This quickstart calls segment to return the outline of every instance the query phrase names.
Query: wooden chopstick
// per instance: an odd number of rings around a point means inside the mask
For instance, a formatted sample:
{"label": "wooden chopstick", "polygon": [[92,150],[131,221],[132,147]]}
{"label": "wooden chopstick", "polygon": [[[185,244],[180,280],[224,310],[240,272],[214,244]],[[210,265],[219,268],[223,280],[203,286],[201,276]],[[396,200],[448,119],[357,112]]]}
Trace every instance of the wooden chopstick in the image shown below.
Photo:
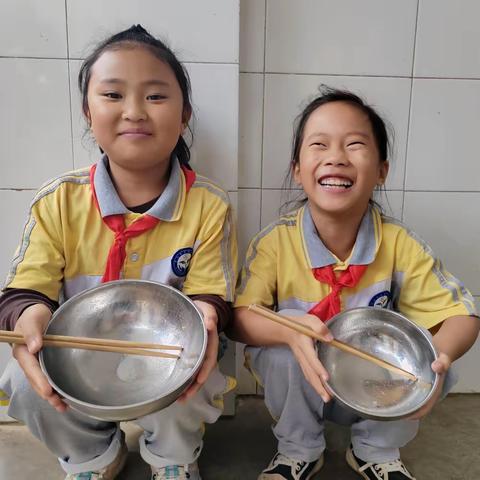
{"label": "wooden chopstick", "polygon": [[[178,359],[180,355],[178,355],[140,348],[131,348],[120,346],[119,347],[106,345],[90,344],[79,342],[75,342],[56,340],[43,340],[43,346],[48,347],[73,348],[107,352],[120,353],[133,355],[148,356],[173,359]],[[23,337],[20,338],[11,336],[5,336],[0,334],[0,343],[26,344]]]}
{"label": "wooden chopstick", "polygon": [[325,342],[320,335],[319,335],[310,328],[297,322],[292,319],[275,312],[262,306],[252,304],[247,308],[250,310],[269,319],[310,337],[333,346],[341,350],[371,362],[383,368],[408,378],[416,382],[419,379],[414,374],[392,364],[371,354],[338,340],[333,340],[329,342]]}
{"label": "wooden chopstick", "polygon": [[[175,345],[165,345],[154,343],[150,343],[131,341],[109,339],[86,337],[55,335],[46,334],[42,336],[44,340],[71,342],[78,342],[84,344],[119,347],[151,349],[170,350],[175,350],[182,351],[183,347]],[[23,338],[23,335],[10,331],[0,330],[0,335],[12,338]]]}

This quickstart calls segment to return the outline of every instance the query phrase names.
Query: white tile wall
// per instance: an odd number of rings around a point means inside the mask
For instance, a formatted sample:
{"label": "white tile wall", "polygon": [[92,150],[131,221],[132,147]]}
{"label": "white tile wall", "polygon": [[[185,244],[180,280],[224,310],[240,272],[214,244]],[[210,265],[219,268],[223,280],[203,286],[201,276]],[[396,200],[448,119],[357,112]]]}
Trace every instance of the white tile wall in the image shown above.
{"label": "white tile wall", "polygon": [[0,217],[2,224],[1,251],[0,260],[0,288],[2,288],[10,267],[10,263],[20,242],[25,222],[26,222],[30,203],[35,194],[34,190],[25,190],[21,191],[15,190],[0,190]]}
{"label": "white tile wall", "polygon": [[187,64],[192,83],[194,113],[196,118],[194,122],[194,139],[192,153],[192,165],[201,173],[216,181],[228,190],[236,190],[237,186],[238,132],[238,116],[239,76],[238,65],[210,65],[198,64]]}
{"label": "white tile wall", "polygon": [[280,214],[280,208],[290,199],[296,198],[296,194],[300,194],[301,192],[297,190],[293,191],[289,191],[277,189],[263,189],[262,192],[261,217],[261,228],[265,227],[278,218]]}
{"label": "white tile wall", "polygon": [[405,192],[405,198],[404,217],[405,223],[423,238],[430,245],[437,256],[443,261],[445,266],[450,272],[463,281],[474,295],[480,295],[480,257],[479,253],[480,235],[480,225],[478,214],[478,207],[480,203],[480,193],[422,192]]}
{"label": "white tile wall", "polygon": [[397,219],[402,219],[403,209],[404,191],[380,191],[375,194],[374,198],[382,207],[384,211],[385,215],[393,217]]}
{"label": "white tile wall", "polygon": [[479,78],[480,78],[480,32],[478,19],[480,18],[480,3],[476,0],[463,0],[456,2],[449,0],[421,0],[419,4],[418,20],[415,55],[415,75],[421,77]]}
{"label": "white tile wall", "polygon": [[47,179],[61,172],[72,168],[72,153],[67,60],[9,58],[0,58],[0,76],[1,80],[0,97],[0,149],[1,169],[0,188],[37,188]]}
{"label": "white tile wall", "polygon": [[472,80],[415,79],[413,85],[410,130],[408,149],[408,162],[406,188],[412,190],[425,190],[480,191],[480,163],[478,159],[478,133],[480,129],[480,81]]}
{"label": "white tile wall", "polygon": [[266,72],[305,73],[358,75],[384,75],[411,76],[417,4],[417,0],[388,1],[380,0],[338,0],[334,2],[327,0],[269,0],[267,3]]}
{"label": "white tile wall", "polygon": [[241,101],[239,105],[239,146],[238,169],[238,187],[261,187],[262,143],[263,103],[263,75],[259,74],[240,73],[240,91],[239,93]]}
{"label": "white tile wall", "polygon": [[237,221],[238,229],[239,251],[239,256],[240,264],[242,263],[250,240],[260,229],[260,215],[261,197],[262,191],[259,189],[240,189],[238,192],[238,204]]}
{"label": "white tile wall", "polygon": [[480,377],[478,374],[478,360],[480,357],[480,340],[477,340],[474,346],[462,357],[454,364],[459,375],[459,379],[452,391],[458,393],[471,393],[480,391]]}
{"label": "white tile wall", "polygon": [[264,48],[265,26],[265,14],[266,0],[242,0],[240,6],[240,68],[242,72],[263,72],[264,66]]}
{"label": "white tile wall", "polygon": [[303,108],[318,92],[319,86],[323,84],[336,88],[349,89],[363,97],[366,101],[377,109],[393,126],[395,133],[394,149],[387,189],[403,189],[404,169],[410,95],[410,80],[401,78],[358,77],[268,74],[266,78],[265,93],[265,107],[263,155],[263,188],[280,188],[290,161],[291,144],[293,133],[293,121]]}
{"label": "white tile wall", "polygon": [[69,75],[70,85],[71,107],[73,145],[74,168],[78,169],[96,162],[101,154],[88,128],[82,111],[81,102],[81,96],[77,84],[77,78],[82,62],[79,60],[69,60]]}
{"label": "white tile wall", "polygon": [[[229,192],[230,198],[235,209],[235,217],[237,221],[237,231],[239,246],[239,268],[241,268],[240,262],[243,260],[249,239],[258,231],[260,222],[260,196],[261,190],[240,190],[237,192]],[[235,367],[237,383],[236,394],[256,394],[256,384],[252,376],[244,366],[243,344],[237,343],[235,347]]]}
{"label": "white tile wall", "polygon": [[167,0],[145,0],[141,2],[106,0],[99,2],[95,0],[67,0],[68,30],[70,55],[74,58],[84,58],[91,46],[102,40],[109,35],[137,23],[167,42],[183,61],[198,62],[238,63],[239,13],[239,0],[207,0],[200,2],[189,0],[178,0],[173,3]]}
{"label": "white tile wall", "polygon": [[0,12],[0,56],[58,58],[67,58],[67,47],[65,17],[65,0],[49,0],[47,9],[45,2],[40,2],[29,0],[2,0]]}

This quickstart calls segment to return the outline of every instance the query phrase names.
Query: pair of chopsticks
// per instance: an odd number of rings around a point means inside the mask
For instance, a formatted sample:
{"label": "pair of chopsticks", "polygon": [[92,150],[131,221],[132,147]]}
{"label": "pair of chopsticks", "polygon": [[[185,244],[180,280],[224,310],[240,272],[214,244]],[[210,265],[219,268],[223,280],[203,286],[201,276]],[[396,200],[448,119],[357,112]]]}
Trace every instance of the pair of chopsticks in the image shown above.
{"label": "pair of chopsticks", "polygon": [[[85,337],[77,337],[45,334],[43,337],[43,346],[50,347],[75,348],[80,349],[119,353],[134,355],[150,356],[175,359],[179,358],[179,354],[166,353],[157,350],[168,350],[181,352],[184,349],[180,346],[168,345],[120,340],[116,340]],[[26,344],[23,335],[9,331],[0,330],[0,343],[21,344]]]}
{"label": "pair of chopsticks", "polygon": [[262,306],[252,304],[247,308],[251,311],[298,332],[308,336],[321,342],[324,342],[343,351],[351,354],[375,364],[385,369],[403,376],[415,382],[419,379],[413,374],[384,360],[369,353],[359,349],[341,341],[335,339],[329,342],[325,342],[320,335],[319,335],[310,328],[297,322],[290,318],[284,316]]}

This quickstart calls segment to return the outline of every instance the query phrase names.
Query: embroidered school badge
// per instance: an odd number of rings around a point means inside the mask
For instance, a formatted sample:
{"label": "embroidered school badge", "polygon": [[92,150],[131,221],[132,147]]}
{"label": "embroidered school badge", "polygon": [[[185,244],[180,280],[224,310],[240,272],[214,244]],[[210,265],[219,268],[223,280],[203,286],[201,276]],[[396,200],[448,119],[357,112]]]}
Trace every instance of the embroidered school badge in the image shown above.
{"label": "embroidered school badge", "polygon": [[187,274],[190,261],[191,257],[192,257],[193,249],[189,247],[187,247],[178,250],[173,256],[171,260],[171,265],[172,269],[176,276],[181,277],[185,276]]}
{"label": "embroidered school badge", "polygon": [[369,306],[377,307],[382,308],[387,308],[392,298],[392,295],[390,291],[383,291],[379,293],[378,293],[372,297],[369,303]]}

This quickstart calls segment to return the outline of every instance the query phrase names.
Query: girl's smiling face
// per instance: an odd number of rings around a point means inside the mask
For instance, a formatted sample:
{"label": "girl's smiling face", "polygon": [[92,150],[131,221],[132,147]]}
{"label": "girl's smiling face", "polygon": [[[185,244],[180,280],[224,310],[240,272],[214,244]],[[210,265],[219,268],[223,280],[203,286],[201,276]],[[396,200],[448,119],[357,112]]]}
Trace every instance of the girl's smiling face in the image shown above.
{"label": "girl's smiling face", "polygon": [[132,46],[105,51],[94,63],[88,87],[88,107],[86,113],[94,136],[98,144],[107,155],[110,161],[127,170],[146,171],[160,165],[167,167],[172,152],[189,119],[190,112],[185,112],[182,94],[179,84],[170,66],[156,57],[148,50],[139,46]]}
{"label": "girl's smiling face", "polygon": [[314,211],[332,214],[364,214],[375,187],[384,183],[388,172],[388,162],[380,159],[377,143],[367,114],[354,105],[344,101],[334,101],[321,106],[312,112],[305,124],[298,162],[293,166],[295,182],[302,186]]}

